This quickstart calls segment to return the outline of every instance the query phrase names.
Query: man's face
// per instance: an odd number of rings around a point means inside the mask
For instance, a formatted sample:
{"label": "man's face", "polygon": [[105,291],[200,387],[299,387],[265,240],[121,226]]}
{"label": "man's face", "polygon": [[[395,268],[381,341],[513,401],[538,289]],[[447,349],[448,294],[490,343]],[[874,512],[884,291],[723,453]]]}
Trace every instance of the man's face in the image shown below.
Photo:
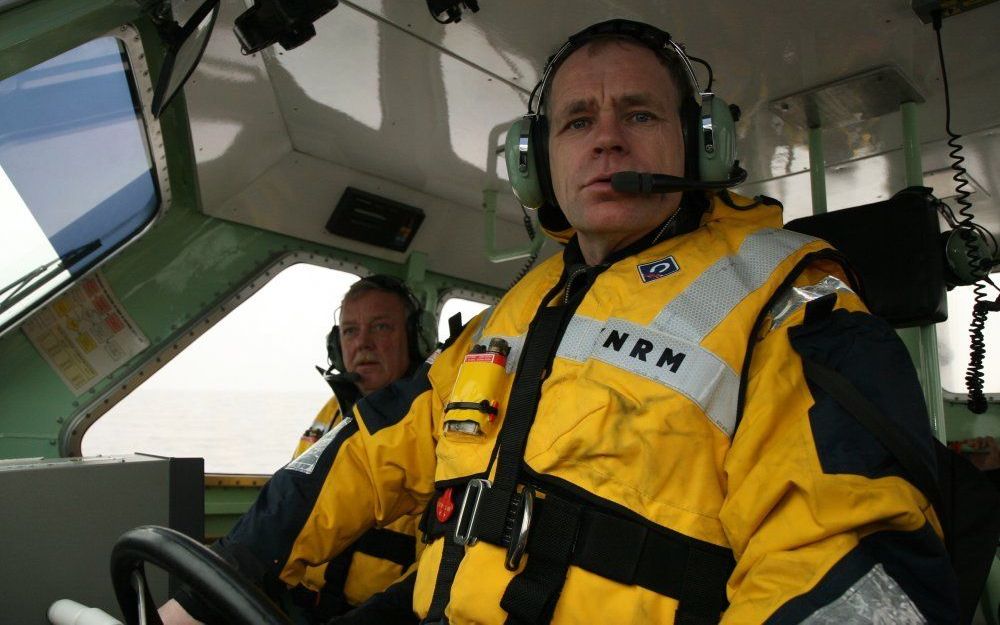
{"label": "man's face", "polygon": [[372,290],[363,292],[344,302],[341,309],[340,328],[340,338],[347,371],[358,374],[361,379],[357,384],[364,395],[378,390],[403,376],[409,367],[408,343],[405,305],[399,296],[389,292]]}
{"label": "man's face", "polygon": [[579,234],[580,242],[586,256],[589,247],[608,253],[630,244],[665,220],[679,206],[680,194],[635,195],[615,192],[610,185],[610,174],[625,170],[683,175],[684,159],[682,127],[678,112],[678,92],[668,71],[653,51],[640,45],[622,41],[601,41],[581,47],[569,56],[555,74],[547,107],[550,121],[549,150],[553,189],[562,211]]}

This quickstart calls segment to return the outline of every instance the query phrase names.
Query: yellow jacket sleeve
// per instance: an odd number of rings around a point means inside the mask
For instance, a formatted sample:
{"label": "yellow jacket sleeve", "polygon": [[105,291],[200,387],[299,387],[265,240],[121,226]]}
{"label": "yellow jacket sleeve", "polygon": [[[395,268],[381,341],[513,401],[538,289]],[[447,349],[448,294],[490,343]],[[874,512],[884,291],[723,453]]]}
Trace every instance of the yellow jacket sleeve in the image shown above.
{"label": "yellow jacket sleeve", "polygon": [[366,397],[355,405],[351,418],[344,421],[348,435],[340,437],[327,476],[316,497],[315,504],[303,521],[280,573],[281,579],[292,586],[300,581],[306,568],[329,560],[372,526],[383,527],[404,515],[419,515],[433,494],[436,463],[435,450],[443,406],[442,397],[450,392],[450,383],[464,353],[460,346],[470,339],[478,322],[470,322],[456,344],[433,357],[431,366],[408,380],[399,382]]}
{"label": "yellow jacket sleeve", "polygon": [[[800,356],[791,347],[789,331],[803,323],[808,307],[802,306],[760,340],[751,361],[745,411],[726,460],[727,495],[720,516],[738,562],[727,587],[731,605],[724,616],[723,623],[799,622],[808,618],[841,618],[853,614],[859,623],[866,612],[893,603],[894,614],[932,620],[939,603],[947,603],[948,579],[937,580],[943,587],[938,598],[918,590],[934,585],[939,572],[950,570],[940,540],[940,526],[925,496],[902,477],[900,467],[860,424],[809,385],[803,374]],[[816,345],[833,364],[860,379],[882,380],[883,387],[870,389],[877,403],[896,410],[900,426],[931,438],[926,414],[908,355],[888,325],[868,314],[858,296],[845,289],[836,291],[836,306]],[[799,284],[815,284],[826,275],[810,270],[799,279]],[[886,376],[889,367],[900,377],[898,385]]]}

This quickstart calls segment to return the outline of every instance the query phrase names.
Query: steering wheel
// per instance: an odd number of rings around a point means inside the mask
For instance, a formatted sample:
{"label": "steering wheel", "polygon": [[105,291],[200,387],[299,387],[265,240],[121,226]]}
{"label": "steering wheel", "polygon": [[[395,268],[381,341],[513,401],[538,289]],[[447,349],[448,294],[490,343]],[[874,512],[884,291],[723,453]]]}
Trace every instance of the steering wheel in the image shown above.
{"label": "steering wheel", "polygon": [[291,621],[255,586],[246,580],[232,567],[220,557],[198,542],[177,531],[164,527],[148,525],[128,531],[116,541],[111,553],[111,572],[114,589],[127,625],[162,625],[145,581],[144,563],[148,562],[179,578],[204,600],[211,603],[224,622],[251,625],[291,625]]}

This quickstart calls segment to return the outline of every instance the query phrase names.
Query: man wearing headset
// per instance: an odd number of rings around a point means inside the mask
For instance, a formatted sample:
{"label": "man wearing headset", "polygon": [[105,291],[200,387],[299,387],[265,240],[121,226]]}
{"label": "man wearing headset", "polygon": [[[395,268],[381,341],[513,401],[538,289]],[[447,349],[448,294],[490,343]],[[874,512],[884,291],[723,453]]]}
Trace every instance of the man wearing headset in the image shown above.
{"label": "man wearing headset", "polygon": [[514,191],[565,249],[529,273],[492,309],[479,316],[389,403],[376,395],[357,404],[352,422],[333,435],[333,475],[354,475],[349,489],[325,487],[290,552],[267,574],[295,584],[306,567],[331,557],[368,527],[421,511],[426,542],[415,582],[412,605],[427,623],[927,623],[955,622],[958,596],[934,509],[884,447],[805,373],[807,361],[834,371],[864,400],[887,415],[922,465],[934,466],[925,408],[909,357],[890,328],[867,313],[843,259],[823,241],[781,230],[781,206],[773,200],[741,198],[724,190],[743,180],[730,148],[732,123],[726,103],[700,89],[688,58],[666,33],[647,25],[615,19],[578,32],[549,60],[526,115],[508,134],[507,161]]}
{"label": "man wearing headset", "polygon": [[411,344],[411,318],[420,314],[415,298],[401,281],[388,275],[374,275],[362,279],[352,285],[342,299],[338,322],[327,336],[327,348],[330,367],[324,374],[335,394],[320,411],[309,428],[304,432],[294,453],[294,457],[298,457],[340,420],[344,413],[348,413],[358,397],[367,395],[388,385],[414,369],[417,363],[425,357],[415,343]]}
{"label": "man wearing headset", "polygon": [[[386,275],[374,275],[360,279],[349,288],[342,301],[338,321],[327,338],[330,369],[324,374],[335,393],[302,436],[291,463],[281,470],[281,474],[318,471],[318,453],[308,451],[324,434],[340,425],[357,399],[368,395],[411,373],[426,356],[427,342],[421,335],[421,305],[401,280]],[[423,545],[417,539],[417,517],[403,516],[383,528],[370,530],[329,562],[309,569],[290,596],[304,619],[319,623],[359,605],[397,580],[413,563]],[[246,535],[240,527],[262,523],[277,530],[281,524],[268,517],[268,511],[256,505],[234,530],[215,547],[217,551],[233,559],[246,548],[240,543]],[[199,601],[185,592],[177,597],[189,613],[207,621],[214,618]],[[283,493],[270,486],[269,491],[280,510],[270,510],[272,514],[294,514],[296,507],[282,505],[298,493],[288,489]],[[274,542],[263,532],[253,539]],[[176,614],[177,604],[172,604],[167,615]]]}

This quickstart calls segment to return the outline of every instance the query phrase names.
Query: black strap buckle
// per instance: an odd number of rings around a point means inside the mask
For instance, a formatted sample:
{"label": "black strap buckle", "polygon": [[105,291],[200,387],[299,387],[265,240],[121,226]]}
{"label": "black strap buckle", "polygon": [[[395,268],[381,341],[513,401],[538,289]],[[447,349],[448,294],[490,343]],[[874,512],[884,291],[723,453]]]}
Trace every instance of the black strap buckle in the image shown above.
{"label": "black strap buckle", "polygon": [[532,519],[535,497],[535,489],[526,485],[520,493],[520,504],[514,517],[504,566],[511,571],[516,571],[519,567],[527,546]]}

